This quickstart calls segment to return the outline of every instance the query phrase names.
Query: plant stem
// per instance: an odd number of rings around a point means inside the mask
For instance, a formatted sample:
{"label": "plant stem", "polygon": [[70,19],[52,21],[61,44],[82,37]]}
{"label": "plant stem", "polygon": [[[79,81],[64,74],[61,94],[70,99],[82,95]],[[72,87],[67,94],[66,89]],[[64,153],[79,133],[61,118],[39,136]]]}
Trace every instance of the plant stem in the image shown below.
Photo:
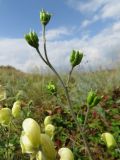
{"label": "plant stem", "polygon": [[9,159],[9,142],[10,138],[11,126],[11,121],[8,125],[8,130],[7,143],[7,160]]}
{"label": "plant stem", "polygon": [[[76,118],[76,116],[74,112],[73,111],[73,110],[70,98],[68,89],[64,82],[57,71],[55,69],[50,62],[47,55],[46,43],[45,32],[45,26],[43,26],[43,38],[44,48],[44,52],[46,60],[43,58],[38,48],[37,51],[39,55],[46,64],[48,65],[58,78],[62,85],[64,89],[65,93],[67,99],[70,112],[78,128],[83,139],[83,142],[86,148],[87,152],[89,156],[89,158],[90,160],[94,160],[94,158],[93,158],[89,147],[87,142],[86,137],[83,131],[82,132],[82,128],[81,126],[78,122]],[[69,74],[69,79],[71,75],[73,69],[72,68]],[[68,78],[68,82],[69,84],[69,80]]]}
{"label": "plant stem", "polygon": [[73,72],[73,68],[75,67],[72,67],[69,73],[67,82],[66,86],[69,87],[69,84],[72,72]]}
{"label": "plant stem", "polygon": [[86,113],[84,122],[83,127],[83,132],[85,130],[88,119],[88,118],[90,107],[91,106],[87,105],[87,112]]}

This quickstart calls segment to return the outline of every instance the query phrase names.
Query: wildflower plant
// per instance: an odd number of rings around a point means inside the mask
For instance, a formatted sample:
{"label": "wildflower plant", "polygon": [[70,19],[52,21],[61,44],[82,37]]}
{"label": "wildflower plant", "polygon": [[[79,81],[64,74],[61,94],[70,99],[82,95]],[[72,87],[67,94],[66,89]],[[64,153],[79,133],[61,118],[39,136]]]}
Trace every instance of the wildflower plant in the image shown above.
{"label": "wildflower plant", "polygon": [[[59,148],[57,153],[55,148],[53,140],[57,126],[54,126],[52,121],[53,117],[50,115],[45,117],[43,124],[44,128],[42,131],[41,126],[36,120],[32,119],[32,114],[31,109],[33,104],[31,100],[25,109],[22,106],[23,101],[27,98],[23,91],[19,91],[15,99],[12,109],[5,107],[0,109],[0,127],[2,128],[3,136],[6,131],[6,137],[7,141],[5,142],[6,150],[6,155],[5,160],[12,160],[14,156],[10,156],[11,151],[13,153],[15,149],[13,144],[10,141],[11,131],[18,137],[20,136],[19,140],[22,152],[22,154],[28,154],[31,160],[56,160],[58,156],[60,160],[74,160],[74,154],[69,148],[65,147]],[[79,135],[78,139],[83,143],[89,160],[95,160],[93,154],[89,145],[87,136],[86,131],[88,121],[88,117],[90,110],[97,106],[100,102],[102,98],[101,96],[98,96],[96,92],[92,90],[88,93],[86,100],[86,104],[87,108],[85,116],[83,123],[79,123],[79,117],[77,117],[75,112],[73,106],[70,95],[70,89],[69,85],[72,72],[75,67],[81,64],[82,60],[84,56],[82,52],[78,50],[72,50],[69,61],[70,61],[71,67],[69,72],[67,81],[65,83],[60,75],[53,66],[50,61],[48,57],[46,43],[46,27],[50,21],[52,15],[44,10],[40,11],[40,21],[42,26],[43,46],[44,50],[44,54],[40,51],[39,46],[39,39],[37,34],[35,31],[31,31],[27,34],[25,36],[26,41],[31,47],[35,48],[38,54],[43,61],[54,73],[57,77],[63,87],[66,98],[68,105],[68,111],[74,122],[76,124]],[[101,133],[101,140],[104,142],[108,149],[113,149],[119,147],[113,135],[109,132]],[[58,93],[57,86],[51,81],[47,84],[47,89],[51,95],[54,95],[57,99]],[[20,128],[16,128],[18,123],[20,124]],[[3,100],[6,96],[0,95]],[[19,134],[21,131],[21,135]],[[64,105],[63,108],[64,111]]]}
{"label": "wildflower plant", "polygon": [[[35,32],[31,32],[25,35],[25,38],[29,45],[35,48],[37,52],[40,57],[44,62],[55,74],[58,78],[61,83],[62,86],[64,90],[68,104],[70,113],[74,120],[81,135],[86,149],[90,160],[91,160],[95,159],[93,157],[89,146],[84,132],[82,128],[82,127],[77,120],[77,118],[73,110],[72,104],[70,99],[69,90],[69,83],[72,72],[74,67],[75,67],[81,63],[83,57],[83,53],[82,53],[79,51],[73,50],[70,57],[71,69],[69,73],[67,84],[65,83],[60,75],[53,66],[50,61],[48,57],[46,45],[46,27],[49,22],[51,18],[51,14],[47,12],[44,10],[43,9],[40,13],[40,21],[42,25],[43,33],[42,31],[43,40],[44,56],[43,55],[39,49],[39,43],[38,45],[39,39],[36,33]],[[51,84],[48,86],[49,90],[53,92],[54,86]],[[45,55],[45,59],[44,57]]]}

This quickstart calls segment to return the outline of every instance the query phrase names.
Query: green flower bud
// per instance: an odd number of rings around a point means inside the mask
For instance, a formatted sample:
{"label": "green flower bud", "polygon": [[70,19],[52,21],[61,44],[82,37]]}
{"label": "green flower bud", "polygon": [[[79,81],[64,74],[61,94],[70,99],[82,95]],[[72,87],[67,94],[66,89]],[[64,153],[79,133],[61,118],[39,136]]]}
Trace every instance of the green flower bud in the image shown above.
{"label": "green flower bud", "polygon": [[14,102],[12,109],[12,114],[14,118],[16,118],[20,117],[21,113],[21,102],[19,101],[15,101],[17,102]]}
{"label": "green flower bud", "polygon": [[45,126],[45,133],[52,139],[54,136],[55,126],[51,124],[49,124]]}
{"label": "green flower bud", "polygon": [[57,95],[57,89],[53,82],[49,82],[48,86],[47,84],[47,89],[51,94],[56,95]]}
{"label": "green flower bud", "polygon": [[3,125],[8,125],[10,122],[12,115],[11,110],[8,108],[2,108],[0,111],[0,123]]}
{"label": "green flower bud", "polygon": [[73,50],[70,57],[70,61],[73,68],[74,67],[80,64],[82,60],[83,56],[83,53],[81,53],[78,51]]}
{"label": "green flower bud", "polygon": [[29,32],[29,33],[25,35],[25,38],[29,45],[37,49],[38,49],[39,45],[39,39],[36,33],[33,31],[34,32]]}
{"label": "green flower bud", "polygon": [[96,95],[96,93],[91,90],[92,91],[88,92],[87,100],[87,104],[90,105],[92,104]]}
{"label": "green flower bud", "polygon": [[101,97],[100,97],[95,94],[97,93],[91,90],[88,94],[87,99],[87,104],[92,107],[96,106],[101,100]]}
{"label": "green flower bud", "polygon": [[94,107],[95,106],[101,101],[101,97],[96,96],[93,101],[91,105],[91,107]]}
{"label": "green flower bud", "polygon": [[72,151],[68,148],[60,148],[58,152],[58,153],[60,156],[60,160],[74,160],[74,157]]}
{"label": "green flower bud", "polygon": [[23,129],[22,136],[21,134],[20,142],[23,154],[24,153],[32,153],[37,150],[38,150],[40,143],[40,138],[41,140],[40,135],[40,127],[36,121],[31,118],[28,118],[24,120],[22,125]]}
{"label": "green flower bud", "polygon": [[110,133],[103,133],[101,136],[101,138],[104,142],[108,148],[113,148],[117,146],[115,145],[117,145],[115,140],[112,134]]}
{"label": "green flower bud", "polygon": [[52,141],[49,137],[49,136],[45,134],[41,134],[41,150],[43,154],[44,155],[46,160],[56,160],[56,153],[53,142]]}
{"label": "green flower bud", "polygon": [[47,126],[47,125],[52,123],[52,119],[51,116],[46,116],[44,120],[44,125]]}
{"label": "green flower bud", "polygon": [[50,14],[47,12],[43,10],[40,12],[40,20],[42,25],[47,25],[49,22],[51,18],[51,14]]}

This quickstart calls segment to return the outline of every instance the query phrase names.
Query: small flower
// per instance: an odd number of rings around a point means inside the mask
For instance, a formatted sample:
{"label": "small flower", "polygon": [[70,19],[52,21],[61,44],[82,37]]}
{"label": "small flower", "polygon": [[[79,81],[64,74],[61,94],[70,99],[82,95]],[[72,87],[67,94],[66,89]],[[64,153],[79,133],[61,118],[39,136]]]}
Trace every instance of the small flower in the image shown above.
{"label": "small flower", "polygon": [[73,50],[70,57],[70,61],[73,68],[74,67],[80,64],[82,60],[83,56],[83,55],[84,54],[79,51],[77,51]]}
{"label": "small flower", "polygon": [[29,33],[25,35],[25,38],[29,45],[37,49],[38,49],[39,45],[39,39],[36,33],[37,32],[32,31],[34,32],[29,32]]}
{"label": "small flower", "polygon": [[2,108],[0,111],[0,123],[3,125],[8,125],[9,124],[11,120],[12,114],[10,109],[6,107],[7,108]]}
{"label": "small flower", "polygon": [[16,118],[20,117],[21,113],[21,102],[19,101],[15,101],[17,102],[14,102],[12,109],[12,114],[14,118]]}
{"label": "small flower", "polygon": [[101,136],[101,138],[105,143],[108,148],[112,148],[116,146],[116,142],[112,134],[110,133],[103,133]]}
{"label": "small flower", "polygon": [[41,134],[41,150],[45,158],[45,160],[56,160],[56,153],[53,142],[52,141],[49,136],[45,134]]}
{"label": "small flower", "polygon": [[74,160],[74,157],[72,151],[68,148],[60,148],[58,152],[58,153],[60,156],[60,160]]}
{"label": "small flower", "polygon": [[28,118],[24,120],[22,125],[23,129],[22,136],[21,134],[20,142],[23,154],[24,153],[33,153],[39,149],[40,141],[41,141],[40,136],[40,127],[36,121],[31,118]]}
{"label": "small flower", "polygon": [[46,116],[44,120],[44,125],[47,126],[47,125],[52,123],[52,117],[50,116]]}
{"label": "small flower", "polygon": [[50,14],[47,12],[43,10],[40,12],[40,18],[41,24],[46,25],[48,24],[51,18],[51,14]]}
{"label": "small flower", "polygon": [[55,126],[51,124],[49,124],[45,126],[45,133],[52,139],[54,136]]}

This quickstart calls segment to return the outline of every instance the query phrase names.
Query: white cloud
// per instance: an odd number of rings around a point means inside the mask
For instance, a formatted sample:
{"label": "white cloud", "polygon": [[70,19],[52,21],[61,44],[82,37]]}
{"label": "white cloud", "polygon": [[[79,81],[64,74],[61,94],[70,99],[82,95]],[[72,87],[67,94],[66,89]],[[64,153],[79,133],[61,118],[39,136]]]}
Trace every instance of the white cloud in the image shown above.
{"label": "white cloud", "polygon": [[86,18],[82,23],[81,27],[86,27],[99,20],[105,20],[107,19],[116,20],[120,19],[120,0],[88,0],[84,1],[80,0],[82,1],[76,0],[67,0],[68,5],[69,5],[76,10],[77,10],[83,14],[83,15],[87,16],[87,20]]}
{"label": "white cloud", "polygon": [[106,2],[106,6],[105,4],[101,10],[101,16],[103,19],[107,18],[111,18],[116,19],[120,18],[120,1],[118,0],[113,0],[115,1],[111,0],[107,3]]}
{"label": "white cloud", "polygon": [[60,38],[64,36],[68,36],[68,35],[72,34],[72,32],[74,28],[69,28],[69,29],[65,27],[58,27],[60,28],[48,30],[46,33],[46,36],[47,40],[55,40]]}
{"label": "white cloud", "polygon": [[[98,34],[93,37],[84,38],[74,38],[67,40],[58,40],[52,39],[52,41],[49,40],[47,44],[48,51],[48,55],[50,59],[54,66],[60,69],[65,69],[68,65],[69,67],[69,56],[72,49],[82,50],[85,54],[82,64],[84,64],[84,62],[88,60],[90,65],[90,66],[94,67],[99,66],[106,66],[115,65],[118,60],[119,62],[120,56],[120,22],[116,22],[115,24],[110,27],[105,29]],[[11,65],[23,70],[28,70],[29,66],[31,68],[37,65],[43,68],[46,68],[46,65],[42,63],[42,62],[34,49],[27,44],[24,39],[0,39],[0,59],[1,65]],[[42,47],[40,42],[40,44],[40,50]]]}

